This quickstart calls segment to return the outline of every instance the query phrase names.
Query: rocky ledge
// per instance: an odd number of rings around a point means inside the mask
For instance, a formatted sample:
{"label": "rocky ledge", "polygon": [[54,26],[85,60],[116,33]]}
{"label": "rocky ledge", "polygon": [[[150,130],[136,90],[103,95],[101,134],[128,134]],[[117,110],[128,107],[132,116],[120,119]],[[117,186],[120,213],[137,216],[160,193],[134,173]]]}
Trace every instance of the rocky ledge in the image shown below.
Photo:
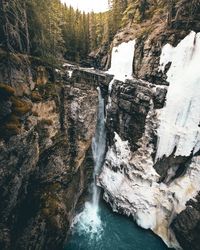
{"label": "rocky ledge", "polygon": [[[91,168],[93,163],[90,149],[92,138],[95,132],[98,106],[98,94],[97,87],[101,85],[105,92],[112,77],[99,72],[84,70],[73,67],[73,76],[66,67],[57,69],[32,59],[20,57],[21,59],[13,65],[11,79],[9,75],[9,69],[5,68],[4,61],[1,65],[0,78],[4,84],[0,84],[0,118],[1,122],[0,147],[0,249],[62,249],[65,240],[76,208],[77,203],[88,182],[88,172]],[[22,67],[23,60],[29,63]],[[28,79],[27,72],[31,73]]]}
{"label": "rocky ledge", "polygon": [[[125,81],[125,83],[117,81],[113,83],[111,95],[111,103],[107,108],[108,149],[104,165],[101,173],[98,179],[98,183],[104,190],[104,199],[109,202],[113,210],[133,217],[137,224],[146,229],[150,229],[160,236],[169,247],[180,249],[189,249],[190,244],[196,245],[195,230],[198,229],[199,217],[198,202],[192,201],[188,202],[191,198],[196,196],[197,192],[200,188],[199,180],[200,172],[199,166],[200,162],[200,158],[199,154],[189,157],[176,157],[172,156],[159,160],[155,159],[157,147],[157,129],[159,125],[159,115],[160,111],[164,105],[167,91],[166,86],[149,83],[141,80],[134,79]],[[193,222],[189,220],[193,217]],[[185,241],[181,240],[183,236]]]}

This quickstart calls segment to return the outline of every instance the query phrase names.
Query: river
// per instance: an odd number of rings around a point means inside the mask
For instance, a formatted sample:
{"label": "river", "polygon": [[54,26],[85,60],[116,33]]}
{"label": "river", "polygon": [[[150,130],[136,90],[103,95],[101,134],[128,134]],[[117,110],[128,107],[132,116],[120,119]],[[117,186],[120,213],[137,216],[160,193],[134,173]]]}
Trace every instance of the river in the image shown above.
{"label": "river", "polygon": [[65,250],[164,250],[168,249],[165,245],[160,238],[155,235],[150,231],[141,229],[134,223],[132,219],[112,212],[108,206],[101,199],[99,207],[99,215],[101,222],[101,228],[95,233],[93,233],[89,230],[85,230],[80,226],[79,222],[75,225],[69,238]]}

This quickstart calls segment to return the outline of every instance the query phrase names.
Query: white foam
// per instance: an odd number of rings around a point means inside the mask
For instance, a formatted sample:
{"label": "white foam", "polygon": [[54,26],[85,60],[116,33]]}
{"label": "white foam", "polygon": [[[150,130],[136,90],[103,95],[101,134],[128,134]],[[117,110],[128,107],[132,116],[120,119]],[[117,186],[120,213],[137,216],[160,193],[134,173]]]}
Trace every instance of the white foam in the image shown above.
{"label": "white foam", "polygon": [[86,202],[85,205],[84,210],[75,217],[72,224],[72,232],[78,232],[79,235],[89,235],[89,237],[91,240],[95,238],[96,239],[100,237],[103,230],[103,229],[100,217],[98,213],[98,207],[93,205],[91,202]]}

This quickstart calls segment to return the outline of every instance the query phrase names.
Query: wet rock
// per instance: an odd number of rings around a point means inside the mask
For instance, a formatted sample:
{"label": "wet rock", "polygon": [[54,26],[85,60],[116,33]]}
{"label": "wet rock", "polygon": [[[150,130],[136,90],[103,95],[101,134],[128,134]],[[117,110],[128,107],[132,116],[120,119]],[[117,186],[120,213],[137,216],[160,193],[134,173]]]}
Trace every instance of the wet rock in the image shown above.
{"label": "wet rock", "polygon": [[[112,77],[99,71],[76,69],[72,78],[66,77],[65,73],[57,72],[57,78],[56,83],[51,82],[35,89],[34,94],[26,95],[26,102],[31,104],[31,111],[21,118],[21,129],[16,136],[9,135],[6,139],[0,138],[0,243],[0,248],[5,249],[62,249],[65,240],[79,199],[84,191],[88,180],[87,160],[96,126],[98,102],[98,94],[97,87],[100,86],[106,96],[108,89],[108,85]],[[1,119],[10,114],[10,103],[7,98],[6,100],[1,101],[0,115]],[[21,103],[22,98],[18,96],[17,101]],[[22,94],[22,92],[19,93],[17,89],[15,95]],[[51,70],[48,73],[49,77],[53,71]],[[0,71],[0,78],[2,75],[2,71]],[[30,86],[25,86],[30,90]]]}
{"label": "wet rock", "polygon": [[135,79],[131,80],[127,80],[125,83],[119,81],[115,81],[113,85],[112,92],[111,96],[112,100],[111,106],[109,107],[107,119],[107,126],[109,135],[108,137],[111,144],[114,134],[116,132],[125,140],[131,140],[131,146],[133,150],[138,148],[137,142],[141,138],[145,128],[145,123],[147,114],[149,110],[153,95],[153,89],[152,91],[149,83]]}
{"label": "wet rock", "polygon": [[167,90],[168,89],[164,88],[157,87],[155,91],[153,100],[155,107],[156,108],[158,109],[163,108],[166,100]]}
{"label": "wet rock", "polygon": [[[198,203],[199,201],[199,195],[196,202],[193,201],[189,202],[187,208],[176,217],[172,224],[172,227],[174,231],[179,242],[183,249],[188,250],[190,249],[199,250],[200,242],[199,234],[200,228],[200,211]],[[189,205],[191,203],[195,204],[195,206]]]}

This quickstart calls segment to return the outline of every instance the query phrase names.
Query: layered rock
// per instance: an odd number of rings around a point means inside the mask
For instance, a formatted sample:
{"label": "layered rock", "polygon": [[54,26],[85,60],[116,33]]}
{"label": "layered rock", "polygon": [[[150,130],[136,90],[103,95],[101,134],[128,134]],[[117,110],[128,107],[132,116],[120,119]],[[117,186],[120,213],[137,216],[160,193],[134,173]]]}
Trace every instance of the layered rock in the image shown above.
{"label": "layered rock", "polygon": [[[161,28],[150,35],[147,40],[140,44],[141,40],[136,40],[133,70],[137,78],[123,82],[115,81],[112,86],[111,101],[107,111],[108,144],[109,146],[102,172],[98,179],[98,183],[104,190],[104,199],[111,204],[114,211],[133,216],[134,220],[142,227],[151,229],[162,238],[169,247],[189,249],[191,245],[198,250],[198,241],[196,231],[199,224],[198,198],[194,200],[200,189],[200,175],[198,146],[199,142],[198,114],[192,117],[196,107],[198,111],[197,97],[198,81],[192,79],[198,77],[199,73],[192,75],[193,70],[186,69],[182,66],[187,60],[187,65],[194,63],[198,54],[198,35],[189,35],[185,38],[187,45],[180,47],[185,43],[181,40],[189,33],[185,32],[169,30],[163,34]],[[177,134],[169,154],[165,151],[160,157],[159,150],[168,147],[164,140],[160,141],[160,129],[163,125],[166,131]],[[180,49],[179,54],[186,58],[179,61],[170,54],[166,58],[163,64],[162,59],[162,47],[168,42]],[[170,127],[174,125],[173,115],[163,120],[163,113],[166,109],[165,107],[170,101],[174,117],[178,112],[176,123],[181,129],[177,132]],[[174,98],[174,102],[168,97],[173,91],[173,84],[180,84],[179,93]],[[191,74],[190,90],[184,91],[185,87],[189,85],[186,77],[181,78],[181,74]],[[176,104],[176,98],[181,98],[186,101],[179,108]],[[182,117],[186,121],[180,126],[179,121]],[[180,78],[178,82],[172,77],[176,74]],[[189,137],[184,144],[180,141],[187,136]],[[188,122],[195,125],[191,129],[187,126]],[[186,106],[190,97],[190,103],[196,103]],[[186,153],[185,147],[192,152]],[[190,43],[190,38],[195,42]],[[186,107],[188,112],[183,111]],[[189,130],[186,134],[184,129]],[[186,113],[190,115],[181,116]],[[196,134],[195,140],[192,136]],[[167,140],[170,136],[163,138]],[[190,95],[190,91],[195,93]],[[174,79],[172,82],[170,76]],[[191,147],[187,146],[187,142]]]}
{"label": "layered rock", "polygon": [[196,198],[189,201],[185,210],[181,212],[173,222],[172,225],[173,231],[174,231],[179,242],[181,242],[183,249],[191,249],[198,250],[199,248],[200,242],[199,238],[200,224],[200,211],[199,206],[200,202],[199,198],[199,194],[195,197]]}
{"label": "layered rock", "polygon": [[[1,78],[4,84],[0,86],[0,94],[4,96],[3,102],[4,104],[0,111],[1,124],[7,129],[1,134],[0,145],[0,155],[1,161],[0,166],[0,201],[1,214],[0,225],[0,249],[61,249],[67,235],[76,207],[77,203],[87,184],[88,167],[92,165],[90,149],[92,138],[95,132],[98,106],[98,93],[97,88],[100,84],[105,93],[108,88],[108,84],[112,77],[100,72],[80,70],[76,68],[70,78],[65,69],[55,70],[46,67],[48,79],[37,73],[38,65],[29,67],[33,73],[34,85],[37,84],[33,90],[23,82],[28,91],[24,92],[16,89],[12,79],[11,84],[8,77],[2,73]],[[29,103],[31,108],[22,113],[22,106]],[[10,115],[16,118],[10,120]],[[12,87],[8,87],[8,82]]]}
{"label": "layered rock", "polygon": [[[156,109],[154,105],[157,99],[161,99],[161,96],[155,96],[157,86],[143,82],[143,87],[140,81],[135,80],[122,84],[116,81],[113,86],[112,103],[111,108],[108,112],[108,128],[111,140],[102,172],[99,178],[99,183],[104,189],[104,197],[111,205],[114,211],[121,212],[132,216],[140,226],[151,229],[157,234],[171,247],[180,248],[176,240],[170,226],[175,216],[185,209],[185,204],[190,198],[195,196],[200,187],[199,182],[199,155],[187,162],[186,171],[180,176],[175,176],[177,172],[170,166],[172,173],[168,171],[165,180],[161,181],[161,177],[156,171],[154,167],[155,162],[157,119]],[[162,162],[160,166],[162,172]],[[164,94],[162,100],[164,102]]]}

